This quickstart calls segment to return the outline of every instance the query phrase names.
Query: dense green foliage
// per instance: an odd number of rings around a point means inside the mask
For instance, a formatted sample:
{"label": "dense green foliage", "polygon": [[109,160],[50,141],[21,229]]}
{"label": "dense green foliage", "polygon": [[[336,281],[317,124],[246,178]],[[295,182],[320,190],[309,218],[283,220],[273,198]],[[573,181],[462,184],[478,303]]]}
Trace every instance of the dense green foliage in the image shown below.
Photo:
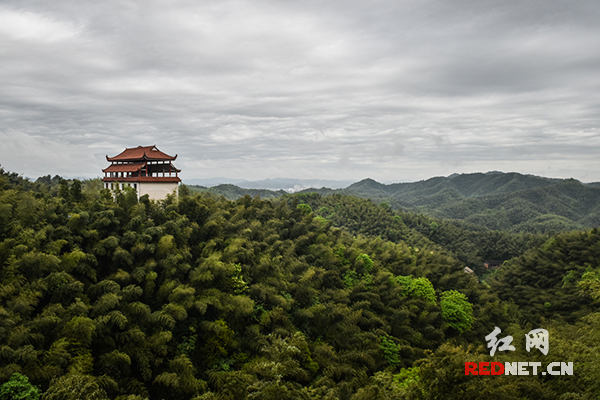
{"label": "dense green foliage", "polygon": [[521,255],[529,249],[541,245],[548,237],[548,235],[515,233],[482,229],[470,224],[454,220],[439,220],[425,215],[394,211],[383,202],[378,208],[369,200],[337,194],[325,196],[314,193],[302,193],[287,197],[290,202],[294,200],[308,204],[316,212],[317,216],[332,222],[334,226],[342,228],[354,234],[379,237],[386,240],[397,242],[401,241],[417,248],[424,246],[434,247],[453,256],[477,272],[479,276],[489,273],[483,267],[484,260],[489,259],[506,260]]}
{"label": "dense green foliage", "polygon": [[592,185],[586,186],[573,179],[560,180],[513,173],[480,173],[455,175],[448,177],[438,177],[418,182],[384,185],[369,179],[354,184],[340,192],[371,199],[377,202],[387,202],[394,208],[420,212],[440,218],[461,220],[475,225],[481,228],[528,233],[549,233],[598,226],[600,222],[600,189]]}
{"label": "dense green foliage", "polygon": [[[423,181],[385,185],[368,178],[343,189],[334,190],[325,188],[304,190],[303,193],[318,193],[324,195],[339,194],[371,199],[377,204],[382,203],[389,204],[393,209],[428,215],[437,218],[458,220],[465,222],[479,230],[508,231],[516,233],[534,233],[549,234],[577,229],[590,228],[600,225],[600,187],[596,184],[585,185],[573,179],[552,179],[515,173],[492,172],[485,174],[481,173],[454,175],[447,177],[436,177]],[[234,200],[246,194],[268,198],[283,196],[286,192],[251,189],[244,189],[231,185],[222,185],[209,189],[197,187],[196,190],[207,190]]]}
{"label": "dense green foliage", "polygon": [[[392,220],[394,214],[408,227],[418,231],[423,236],[440,245],[481,276],[489,272],[482,269],[483,261],[487,259],[506,260],[523,254],[526,250],[540,245],[552,234],[572,230],[590,228],[600,225],[600,188],[593,184],[584,185],[572,179],[562,180],[510,173],[476,173],[432,178],[425,181],[384,185],[367,178],[344,189],[310,189],[291,197],[298,197],[313,208],[319,216],[332,220],[335,226],[343,227],[355,233],[378,236],[392,241],[407,240],[408,232],[403,231],[404,227]],[[194,188],[198,190],[207,190],[234,200],[246,194],[259,195],[264,198],[290,197],[282,191],[243,189],[228,184],[208,189]],[[355,197],[367,198],[382,206],[382,210],[373,214],[368,203],[360,203]]]}
{"label": "dense green foliage", "polygon": [[[463,270],[466,259],[477,259],[481,254],[464,255],[478,245],[466,226],[408,213],[397,214],[389,207],[351,196],[301,194],[268,201],[245,196],[234,201],[181,188],[180,195],[156,203],[127,190],[113,195],[93,181],[32,182],[0,171],[0,382],[10,382],[14,373],[22,374],[44,391],[44,399],[94,398],[99,399],[350,399],[486,397],[521,398],[599,395],[597,350],[600,245],[597,230],[547,237],[504,234],[496,244],[488,244],[484,251],[504,251],[514,258],[484,284]],[[464,361],[490,360],[484,338],[497,325],[516,339],[540,325],[550,330],[552,361],[574,360],[579,367],[575,377],[492,377],[488,380],[464,375]],[[541,355],[518,350],[523,360],[539,360]],[[497,359],[512,361],[513,354],[501,354]],[[531,238],[527,243],[515,243],[520,238]]]}
{"label": "dense green foliage", "polygon": [[597,273],[600,259],[600,232],[596,228],[590,231],[576,231],[555,236],[539,247],[528,251],[521,256],[505,263],[500,274],[488,280],[493,290],[501,297],[517,304],[528,321],[539,323],[545,318],[551,317],[564,319],[569,322],[573,322],[598,309],[598,277]]}
{"label": "dense green foliage", "polygon": [[0,386],[0,400],[38,400],[41,395],[41,390],[30,383],[27,377],[18,373],[14,373],[9,380]]}

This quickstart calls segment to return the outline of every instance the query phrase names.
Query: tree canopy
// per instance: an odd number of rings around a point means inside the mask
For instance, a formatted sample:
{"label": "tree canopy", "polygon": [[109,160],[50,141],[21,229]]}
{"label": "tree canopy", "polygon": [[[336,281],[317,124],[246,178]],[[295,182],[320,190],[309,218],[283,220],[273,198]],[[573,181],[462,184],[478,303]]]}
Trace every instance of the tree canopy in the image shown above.
{"label": "tree canopy", "polygon": [[[524,243],[522,234],[503,233],[495,245],[486,244],[484,252],[504,252],[511,260],[483,281],[463,269],[482,255],[471,253],[477,245],[467,226],[404,212],[352,196],[303,194],[266,200],[246,195],[235,200],[182,189],[179,196],[155,202],[127,190],[113,194],[94,181],[73,181],[43,177],[34,182],[0,171],[0,355],[0,396],[21,390],[34,399],[39,387],[44,399],[94,398],[99,399],[322,399],[435,398],[448,393],[480,399],[493,393],[505,398],[585,398],[599,395],[596,339],[600,248],[597,229],[536,237]],[[496,326],[520,341],[532,327],[545,327],[551,334],[551,361],[575,361],[580,369],[574,377],[500,377],[495,380],[472,379],[464,374],[464,362],[490,360],[484,339]],[[500,354],[497,360],[540,360],[541,354],[526,353],[522,347],[514,354]]]}

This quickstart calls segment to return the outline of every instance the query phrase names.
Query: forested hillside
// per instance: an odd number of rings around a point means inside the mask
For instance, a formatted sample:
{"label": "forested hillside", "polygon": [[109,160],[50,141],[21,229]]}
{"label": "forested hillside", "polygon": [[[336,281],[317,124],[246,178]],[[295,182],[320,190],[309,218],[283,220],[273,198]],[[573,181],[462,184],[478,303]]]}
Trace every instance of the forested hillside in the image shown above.
{"label": "forested hillside", "polygon": [[315,214],[332,222],[334,226],[342,228],[352,233],[378,237],[395,242],[402,241],[416,247],[437,245],[439,249],[450,253],[461,262],[476,271],[479,277],[491,271],[483,269],[484,260],[489,259],[505,260],[522,255],[526,250],[540,245],[550,236],[538,234],[518,233],[490,230],[458,221],[435,218],[421,214],[393,211],[386,203],[376,206],[371,200],[336,194],[324,196],[314,193],[295,194],[288,197],[311,206]]}
{"label": "forested hillside", "polygon": [[392,207],[409,211],[418,212],[445,219],[455,219],[470,223],[480,228],[507,231],[518,233],[550,233],[600,226],[600,188],[585,185],[573,179],[559,180],[512,173],[475,173],[433,178],[425,181],[384,185],[371,180],[363,180],[343,190],[348,194],[372,199],[377,202],[388,202]]}
{"label": "forested hillside", "polygon": [[[532,233],[549,234],[578,229],[590,228],[600,225],[600,187],[593,183],[586,185],[572,179],[552,179],[515,173],[490,172],[485,174],[481,173],[454,175],[447,177],[436,177],[423,181],[385,185],[368,178],[343,189],[306,189],[302,193],[318,193],[322,195],[341,194],[371,199],[378,204],[384,202],[396,210],[422,214],[444,219],[455,219],[471,225],[474,229],[485,230],[508,231],[516,233]],[[197,187],[196,190],[205,190],[234,200],[245,194],[258,195],[264,198],[278,197],[284,195],[283,191],[253,190],[238,188],[231,185],[220,185],[210,189]]]}
{"label": "forested hillside", "polygon": [[[600,394],[597,353],[600,318],[596,312],[600,289],[598,233],[594,230],[549,237],[493,233],[476,240],[479,233],[449,222],[403,212],[356,197],[304,194],[269,200],[244,196],[234,201],[181,188],[180,195],[156,203],[127,190],[113,196],[94,181],[79,182],[47,177],[34,182],[0,171],[0,398],[10,398],[10,390],[39,390],[44,399],[196,399],[275,399],[594,398]],[[534,327],[549,329],[552,350],[548,357],[519,350],[494,357],[494,361],[575,361],[574,377],[508,376],[473,377],[464,375],[464,361],[491,360],[483,338],[498,326],[517,340]],[[466,261],[502,251],[514,260],[484,283],[463,271]]]}

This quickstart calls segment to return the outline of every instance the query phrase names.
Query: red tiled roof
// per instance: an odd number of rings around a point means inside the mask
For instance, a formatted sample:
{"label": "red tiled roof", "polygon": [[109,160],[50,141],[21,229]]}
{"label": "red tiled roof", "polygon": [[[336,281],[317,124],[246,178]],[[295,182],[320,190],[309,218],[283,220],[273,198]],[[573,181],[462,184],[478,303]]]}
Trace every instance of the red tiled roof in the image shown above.
{"label": "red tiled roof", "polygon": [[113,164],[106,168],[101,171],[105,172],[135,172],[140,170],[146,163],[144,162],[135,162],[137,163],[125,164]]}
{"label": "red tiled roof", "polygon": [[157,149],[155,145],[153,146],[139,146],[135,148],[127,148],[121,153],[116,156],[112,157],[106,156],[107,161],[136,161],[147,160],[151,161],[174,160],[177,158],[177,155],[173,156],[170,156],[164,153]]}
{"label": "red tiled roof", "polygon": [[181,179],[178,177],[105,177],[101,179],[104,182],[181,182]]}

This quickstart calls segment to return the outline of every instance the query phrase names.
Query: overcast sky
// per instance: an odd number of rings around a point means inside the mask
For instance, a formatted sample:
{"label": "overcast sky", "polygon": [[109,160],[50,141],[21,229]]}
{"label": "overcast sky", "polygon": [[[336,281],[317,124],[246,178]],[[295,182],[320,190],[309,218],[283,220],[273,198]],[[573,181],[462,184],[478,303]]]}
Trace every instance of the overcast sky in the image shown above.
{"label": "overcast sky", "polygon": [[79,0],[0,1],[0,6],[0,164],[4,169],[33,178],[47,174],[71,177],[97,177],[108,164],[104,156],[114,156],[128,147],[156,144],[160,150],[179,157],[175,163],[185,180],[218,176],[253,180],[279,177],[359,180],[368,177],[383,182],[413,181],[441,175],[498,170],[600,182],[600,1],[457,0],[302,1],[182,1],[164,0],[83,2]]}

